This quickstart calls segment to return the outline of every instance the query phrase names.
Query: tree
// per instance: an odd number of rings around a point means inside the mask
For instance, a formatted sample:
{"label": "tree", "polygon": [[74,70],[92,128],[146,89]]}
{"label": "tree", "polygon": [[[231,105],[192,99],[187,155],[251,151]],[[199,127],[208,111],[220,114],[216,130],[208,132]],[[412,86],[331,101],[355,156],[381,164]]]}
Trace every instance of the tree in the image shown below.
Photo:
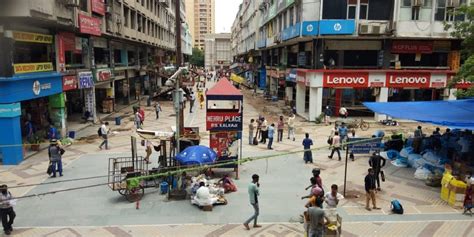
{"label": "tree", "polygon": [[192,54],[190,58],[190,64],[200,67],[204,67],[204,55],[203,51],[198,48],[193,48],[192,50]]}
{"label": "tree", "polygon": [[[445,30],[453,29],[451,35],[459,39],[463,39],[462,44],[463,48],[461,52],[461,56],[464,61],[450,86],[452,86],[457,82],[463,80],[468,81],[474,84],[474,22],[471,20],[474,19],[474,3],[468,6],[466,5],[456,9],[456,15],[464,15],[467,21],[459,21],[449,22],[445,23]],[[472,86],[466,91],[458,91],[457,96],[460,97],[474,97],[474,86]]]}

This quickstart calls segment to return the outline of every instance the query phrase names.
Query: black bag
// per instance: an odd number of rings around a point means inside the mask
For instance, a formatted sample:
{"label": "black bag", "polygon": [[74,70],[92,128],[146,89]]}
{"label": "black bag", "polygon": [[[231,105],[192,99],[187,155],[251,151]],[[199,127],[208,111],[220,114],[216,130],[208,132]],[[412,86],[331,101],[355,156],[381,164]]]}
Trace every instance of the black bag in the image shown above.
{"label": "black bag", "polygon": [[99,136],[100,136],[104,135],[102,133],[101,127],[100,127],[97,132]]}
{"label": "black bag", "polygon": [[332,137],[328,137],[327,142],[329,145],[332,145],[332,139],[333,141]]}
{"label": "black bag", "polygon": [[61,147],[59,151],[62,156],[65,152],[66,151],[62,148]]}
{"label": "black bag", "polygon": [[141,140],[141,146],[145,146],[145,142],[146,144],[145,140]]}
{"label": "black bag", "polygon": [[255,136],[253,140],[253,145],[258,145],[258,140],[256,136]]}
{"label": "black bag", "polygon": [[380,173],[382,182],[385,182],[385,176],[383,170],[381,170]]}
{"label": "black bag", "polygon": [[46,174],[47,173],[49,175],[51,175],[53,172],[53,166],[51,162],[50,162],[48,166]]}
{"label": "black bag", "polygon": [[392,200],[391,203],[391,208],[393,213],[398,214],[403,214],[404,212],[403,206],[401,204],[398,200]]}

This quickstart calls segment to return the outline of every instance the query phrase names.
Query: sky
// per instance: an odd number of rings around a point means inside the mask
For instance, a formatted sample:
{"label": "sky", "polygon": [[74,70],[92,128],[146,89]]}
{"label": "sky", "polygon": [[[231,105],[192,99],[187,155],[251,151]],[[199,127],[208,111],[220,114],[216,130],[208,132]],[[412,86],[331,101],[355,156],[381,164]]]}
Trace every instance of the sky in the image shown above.
{"label": "sky", "polygon": [[215,21],[216,27],[216,33],[230,33],[231,27],[238,11],[239,7],[239,6],[242,2],[242,0],[215,0],[215,5],[216,9],[215,11],[216,17]]}

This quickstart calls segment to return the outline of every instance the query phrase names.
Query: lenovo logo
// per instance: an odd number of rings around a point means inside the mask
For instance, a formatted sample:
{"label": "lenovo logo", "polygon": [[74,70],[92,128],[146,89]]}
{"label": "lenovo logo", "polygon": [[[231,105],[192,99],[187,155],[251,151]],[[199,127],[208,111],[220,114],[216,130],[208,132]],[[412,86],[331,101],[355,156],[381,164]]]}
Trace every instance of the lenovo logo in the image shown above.
{"label": "lenovo logo", "polygon": [[401,76],[392,76],[394,75],[390,76],[389,81],[390,84],[424,84],[428,82],[428,78],[421,76],[422,77],[411,76],[407,77]]}
{"label": "lenovo logo", "polygon": [[362,77],[335,77],[327,76],[327,83],[330,84],[348,84],[346,85],[355,84],[365,84],[366,82],[366,78]]}

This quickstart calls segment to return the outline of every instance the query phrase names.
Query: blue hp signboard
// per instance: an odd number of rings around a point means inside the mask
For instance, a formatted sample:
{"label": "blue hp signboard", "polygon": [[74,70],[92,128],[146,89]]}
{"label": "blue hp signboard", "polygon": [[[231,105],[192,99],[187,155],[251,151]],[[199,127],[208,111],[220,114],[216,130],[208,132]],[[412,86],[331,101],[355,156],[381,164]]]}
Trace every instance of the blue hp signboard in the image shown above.
{"label": "blue hp signboard", "polygon": [[355,31],[355,21],[353,20],[323,20],[319,22],[319,34],[322,35],[350,35],[354,33]]}
{"label": "blue hp signboard", "polygon": [[317,21],[304,21],[302,24],[302,36],[313,36],[318,35],[319,29],[319,22]]}
{"label": "blue hp signboard", "polygon": [[[349,144],[347,145],[350,152],[354,154],[369,154],[377,151],[377,152],[381,150],[381,138],[368,141],[361,141],[363,140],[367,140],[371,138],[349,138],[348,141],[349,143],[353,142],[353,144]],[[361,142],[359,144],[358,140],[359,141]]]}
{"label": "blue hp signboard", "polygon": [[297,37],[299,37],[301,32],[301,23],[296,23],[296,24],[287,28],[283,30],[282,35],[282,40],[284,41]]}

